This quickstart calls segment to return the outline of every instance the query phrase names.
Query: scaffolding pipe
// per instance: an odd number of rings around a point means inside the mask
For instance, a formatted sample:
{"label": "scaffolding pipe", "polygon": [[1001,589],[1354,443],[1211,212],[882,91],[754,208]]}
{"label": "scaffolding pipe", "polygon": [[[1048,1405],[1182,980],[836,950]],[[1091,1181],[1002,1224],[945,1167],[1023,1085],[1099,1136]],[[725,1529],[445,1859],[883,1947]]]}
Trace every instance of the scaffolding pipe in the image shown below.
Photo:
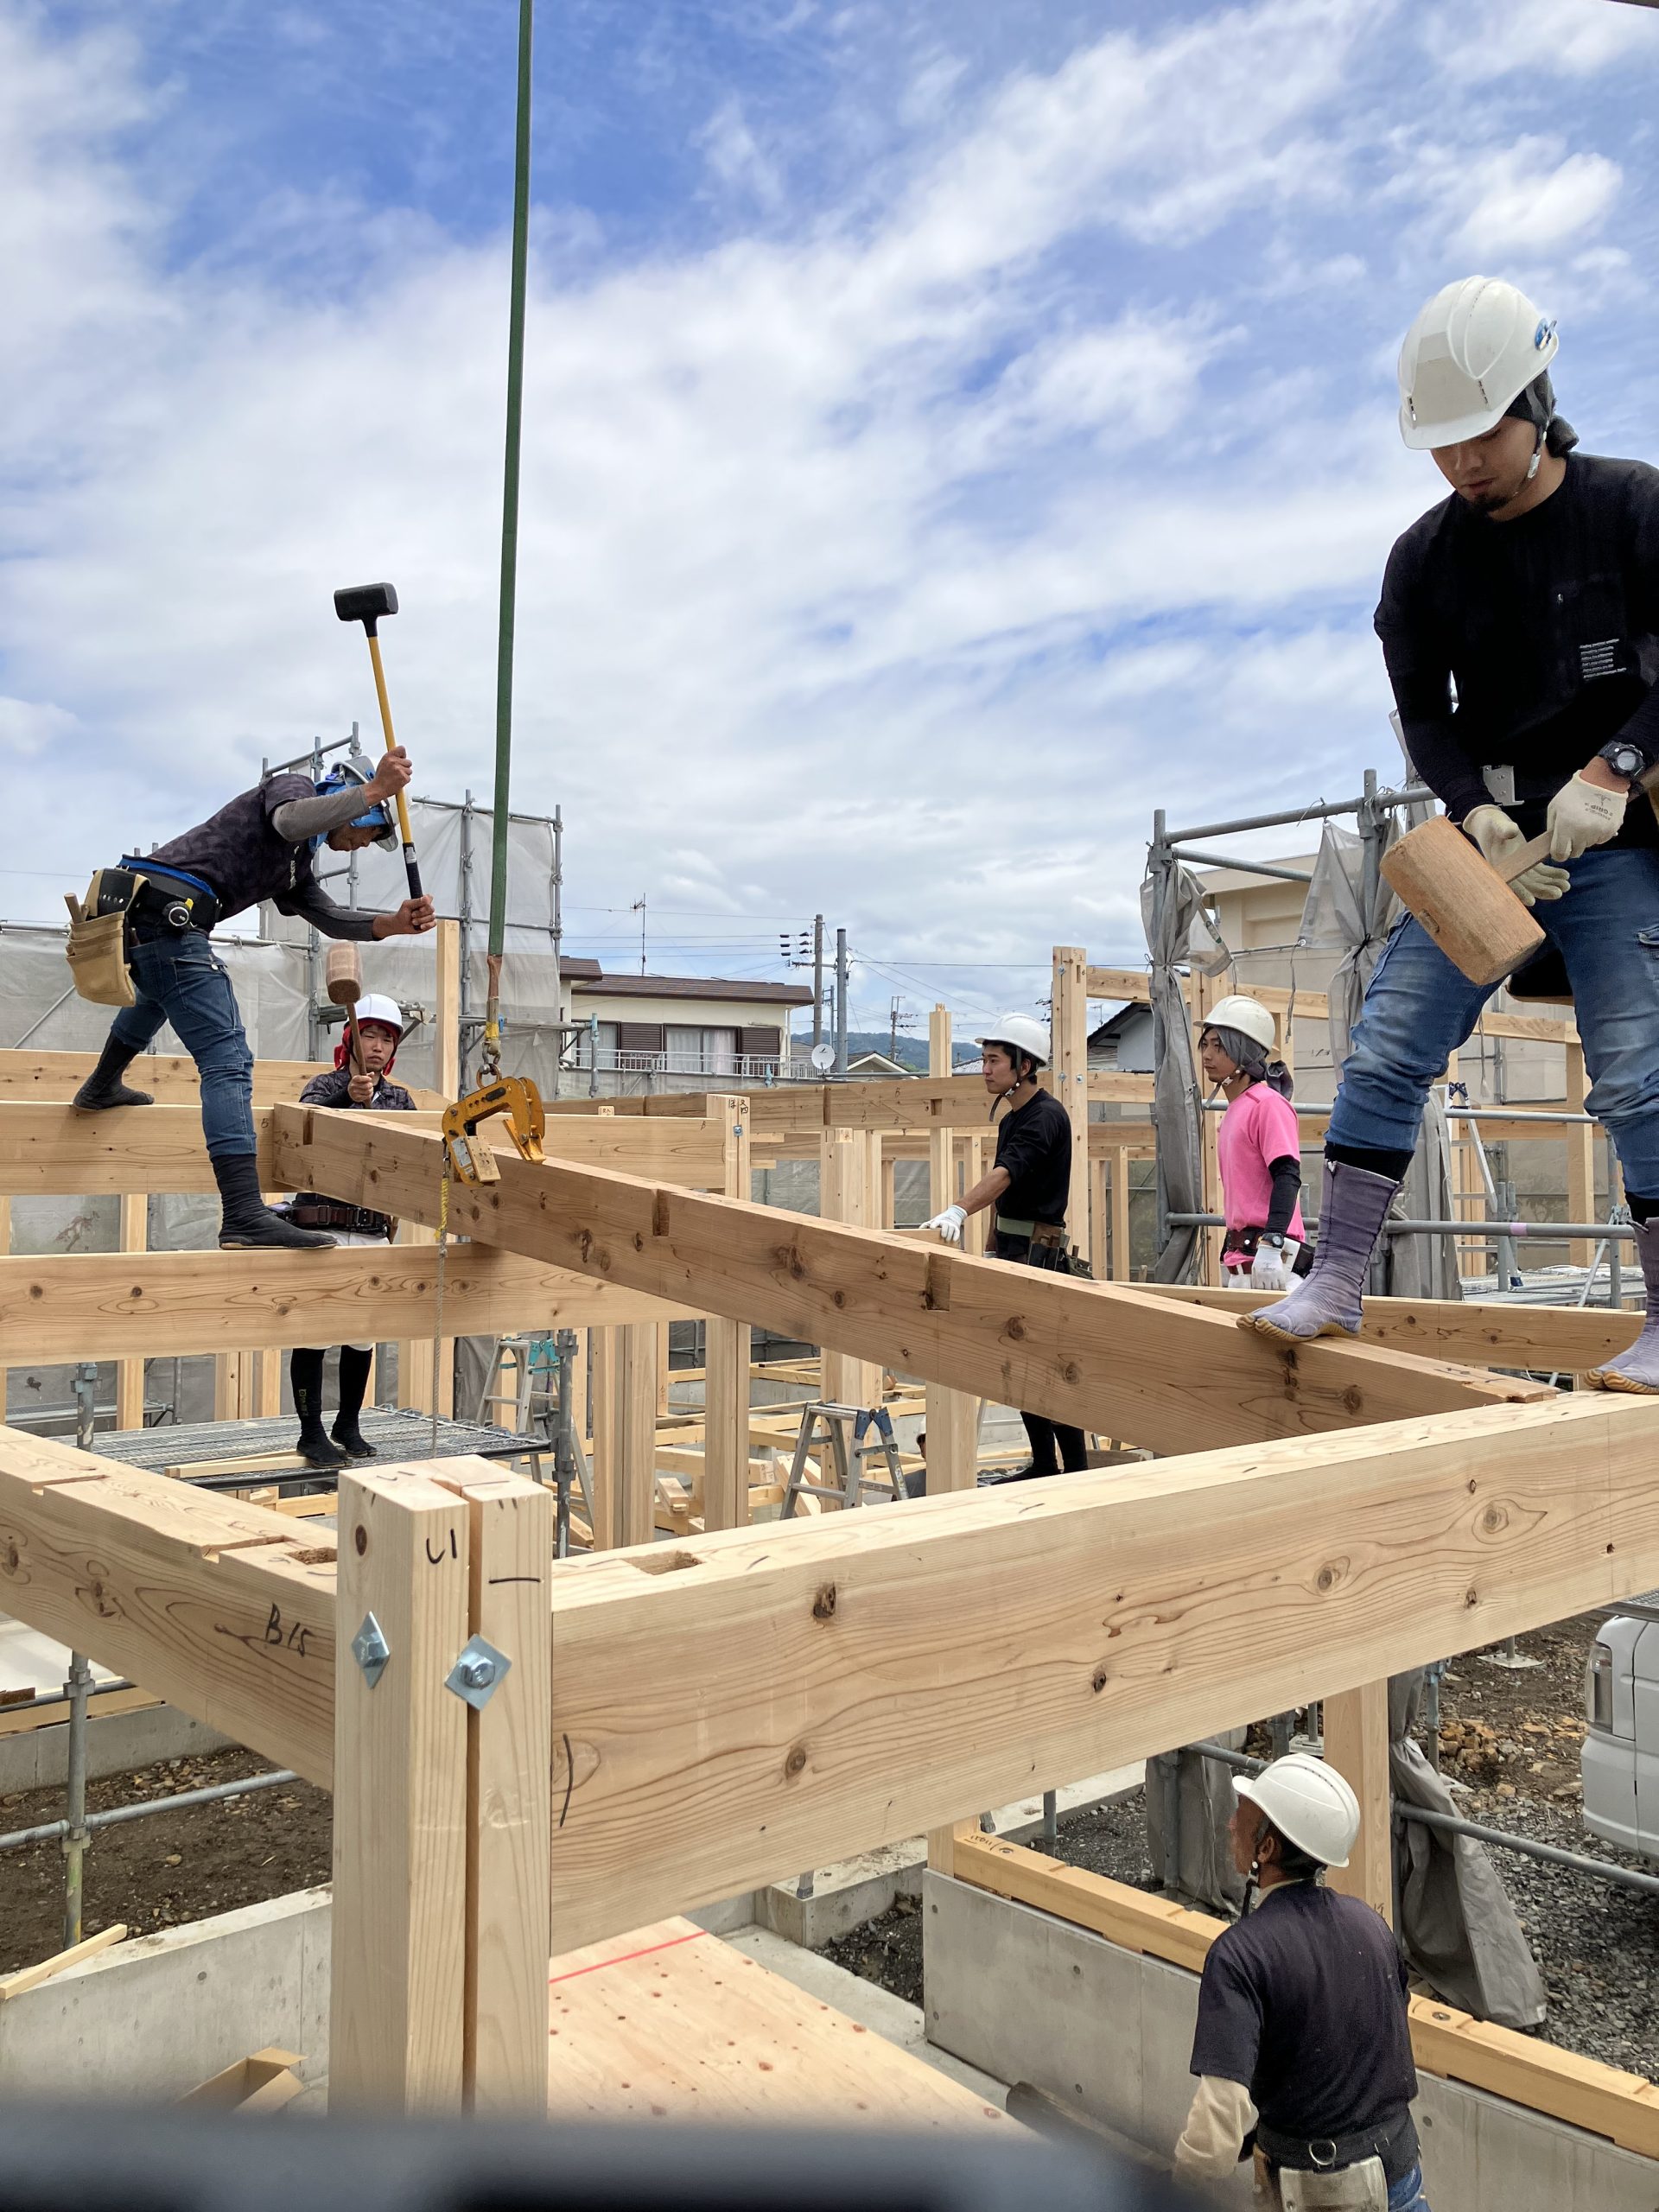
{"label": "scaffolding pipe", "polygon": [[1172,858],[1182,861],[1311,885],[1312,873],[1222,855],[1199,852],[1172,843],[1169,849]]}
{"label": "scaffolding pipe", "polygon": [[[1593,1223],[1389,1220],[1383,1224],[1383,1235],[1445,1235],[1461,1242],[1501,1242],[1509,1237],[1559,1243],[1570,1239],[1606,1239],[1634,1236],[1635,1230],[1630,1224]],[[1171,1226],[1226,1227],[1224,1217],[1212,1213],[1173,1213],[1166,1217]],[[1310,1231],[1318,1230],[1317,1219],[1306,1221]]]}
{"label": "scaffolding pipe", "polygon": [[[1444,1109],[1447,1117],[1476,1122],[1485,1120],[1548,1125],[1597,1126],[1596,1117],[1586,1113],[1526,1109],[1503,1106],[1484,1108],[1447,1106]],[[1288,1103],[1299,1116],[1310,1119],[1327,1118],[1333,1109],[1330,1105]],[[1205,1112],[1224,1113],[1229,1102],[1224,1097],[1211,1097],[1202,1102]]]}
{"label": "scaffolding pipe", "polygon": [[1171,832],[1160,828],[1154,831],[1155,839],[1169,846],[1215,837],[1327,819],[1350,814],[1357,815],[1368,803],[1380,810],[1392,810],[1408,804],[1432,800],[1434,795],[1425,784],[1415,783],[1400,789],[1367,794],[1355,799],[1335,803],[1321,803],[1294,810],[1208,823]]}
{"label": "scaffolding pipe", "polygon": [[[0,1718],[28,1711],[59,1706],[65,1701],[65,1690],[60,1689],[50,1692],[36,1692],[26,1697],[0,1697]],[[137,1685],[124,1678],[118,1678],[106,1681],[94,1681],[92,1694],[95,1697],[136,1688]]]}
{"label": "scaffolding pipe", "polygon": [[[149,1816],[173,1812],[299,1781],[301,1777],[293,1770],[280,1770],[158,1799],[144,1801],[85,1815],[85,1827],[92,1832]],[[0,1853],[67,1837],[68,1822],[60,1820],[0,1836]]]}

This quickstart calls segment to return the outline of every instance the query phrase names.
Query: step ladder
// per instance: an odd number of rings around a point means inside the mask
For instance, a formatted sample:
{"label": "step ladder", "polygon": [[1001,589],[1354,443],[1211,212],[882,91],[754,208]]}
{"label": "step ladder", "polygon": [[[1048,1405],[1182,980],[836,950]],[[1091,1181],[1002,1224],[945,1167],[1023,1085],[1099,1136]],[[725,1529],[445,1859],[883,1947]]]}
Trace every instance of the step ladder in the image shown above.
{"label": "step ladder", "polygon": [[[802,1407],[801,1423],[779,1518],[791,1518],[798,1498],[804,1495],[836,1502],[846,1510],[861,1504],[868,1491],[897,1502],[908,1497],[894,1440],[891,1416],[884,1408],[865,1408],[812,1401]],[[828,1446],[839,1481],[835,1484],[809,1482],[805,1478],[809,1456]],[[885,1465],[885,1475],[867,1473],[867,1462],[879,1454]]]}

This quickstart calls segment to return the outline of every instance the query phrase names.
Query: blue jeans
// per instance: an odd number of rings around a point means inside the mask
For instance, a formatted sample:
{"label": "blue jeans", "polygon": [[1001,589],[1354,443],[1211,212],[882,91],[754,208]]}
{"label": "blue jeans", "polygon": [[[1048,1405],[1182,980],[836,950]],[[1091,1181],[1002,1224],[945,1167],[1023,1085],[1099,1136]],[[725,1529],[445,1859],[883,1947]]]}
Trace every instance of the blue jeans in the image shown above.
{"label": "blue jeans", "polygon": [[207,1152],[213,1159],[255,1155],[257,1141],[251,1109],[253,1060],[227,970],[205,933],[193,930],[136,945],[130,958],[137,1002],[119,1011],[111,1030],[111,1039],[134,1053],[148,1050],[163,1025],[168,1021],[199,1069],[202,1118]]}
{"label": "blue jeans", "polygon": [[1414,2165],[1410,2171],[1389,2186],[1388,2196],[1389,2212],[1432,2212],[1424,2193],[1421,2165]]}
{"label": "blue jeans", "polygon": [[[1592,1086],[1586,1105],[1613,1136],[1630,1192],[1659,1199],[1659,850],[1596,849],[1570,864],[1571,887],[1560,901],[1540,904],[1532,911],[1567,966]],[[1408,1149],[1414,1144],[1428,1090],[1475,1026],[1481,1009],[1499,986],[1471,983],[1409,915],[1393,931],[1368,989],[1330,1122],[1330,1141],[1377,1150]]]}

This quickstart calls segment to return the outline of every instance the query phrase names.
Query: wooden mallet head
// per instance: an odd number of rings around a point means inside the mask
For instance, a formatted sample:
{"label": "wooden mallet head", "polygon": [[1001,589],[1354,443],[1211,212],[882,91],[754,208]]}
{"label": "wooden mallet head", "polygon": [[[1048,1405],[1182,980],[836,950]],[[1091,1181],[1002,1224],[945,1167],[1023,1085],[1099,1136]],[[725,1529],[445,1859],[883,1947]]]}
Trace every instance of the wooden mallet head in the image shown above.
{"label": "wooden mallet head", "polygon": [[327,956],[325,978],[326,993],[329,1002],[348,1009],[346,1020],[347,1036],[353,1067],[361,1067],[356,1023],[352,1012],[362,994],[361,960],[359,946],[354,942],[338,942],[330,945]]}
{"label": "wooden mallet head", "polygon": [[1381,874],[1432,939],[1471,982],[1482,985],[1500,982],[1545,944],[1545,934],[1529,908],[1510,887],[1512,879],[1549,855],[1548,833],[1529,842],[1506,861],[1501,871],[1490,863],[1474,843],[1446,817],[1436,817],[1409,832],[1393,847],[1381,863]]}

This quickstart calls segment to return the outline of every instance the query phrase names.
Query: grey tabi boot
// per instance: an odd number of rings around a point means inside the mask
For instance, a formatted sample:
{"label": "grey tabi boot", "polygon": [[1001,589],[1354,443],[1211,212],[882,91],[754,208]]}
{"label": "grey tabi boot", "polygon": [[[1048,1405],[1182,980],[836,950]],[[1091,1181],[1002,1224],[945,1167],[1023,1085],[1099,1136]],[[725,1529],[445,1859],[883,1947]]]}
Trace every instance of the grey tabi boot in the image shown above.
{"label": "grey tabi boot", "polygon": [[1327,1159],[1325,1164],[1319,1235],[1311,1271],[1284,1300],[1243,1316],[1238,1324],[1281,1343],[1294,1344],[1333,1335],[1357,1337],[1361,1328],[1363,1290],[1370,1260],[1399,1182],[1390,1178]]}
{"label": "grey tabi boot", "polygon": [[1634,1345],[1601,1368],[1585,1373],[1580,1379],[1586,1387],[1634,1394],[1659,1395],[1659,1217],[1635,1226],[1635,1241],[1646,1287],[1647,1306],[1643,1328]]}
{"label": "grey tabi boot", "polygon": [[146,1105],[154,1102],[151,1095],[125,1084],[121,1078],[137,1055],[136,1049],[124,1046],[111,1037],[106,1039],[96,1067],[75,1094],[71,1104],[80,1111],[104,1110],[113,1108]]}

